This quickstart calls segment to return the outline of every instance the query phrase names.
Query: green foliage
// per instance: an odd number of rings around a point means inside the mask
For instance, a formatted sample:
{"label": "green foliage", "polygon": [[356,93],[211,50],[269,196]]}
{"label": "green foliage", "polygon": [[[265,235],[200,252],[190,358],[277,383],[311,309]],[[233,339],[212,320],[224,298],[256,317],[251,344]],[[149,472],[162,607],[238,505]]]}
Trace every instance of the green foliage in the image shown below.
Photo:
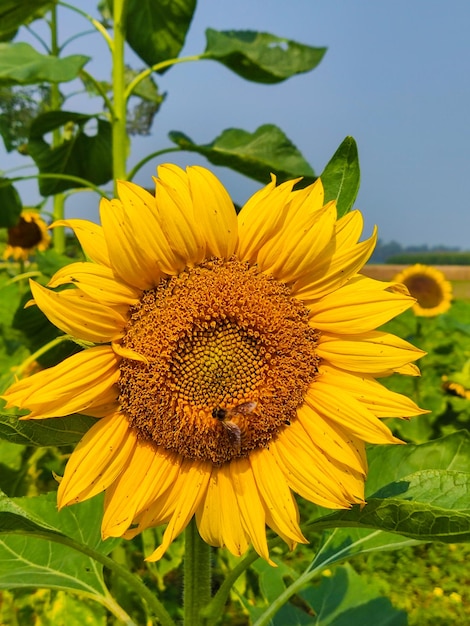
{"label": "green foliage", "polygon": [[52,83],[68,82],[76,78],[84,65],[89,61],[89,57],[81,55],[74,55],[62,58],[39,54],[30,44],[21,43],[0,43],[0,85],[8,86],[16,84],[26,85],[45,82]]}
{"label": "green foliage", "polygon": [[358,193],[360,181],[360,172],[357,146],[355,140],[351,137],[347,137],[339,147],[325,168],[321,175],[321,179],[325,190],[325,202],[337,200],[338,218],[347,213],[352,208]]}
{"label": "green foliage", "polygon": [[[36,163],[41,174],[56,174],[82,178],[83,182],[61,178],[41,178],[39,182],[40,193],[45,196],[52,195],[71,188],[83,187],[87,185],[87,181],[99,185],[108,182],[112,177],[111,126],[109,122],[92,115],[63,111],[53,111],[43,114],[36,118],[31,125],[28,146],[29,153]],[[61,144],[57,145],[50,144],[44,139],[44,135],[59,128],[64,128]],[[86,134],[85,125],[93,120],[97,127],[93,134]]]}
{"label": "green foliage", "polygon": [[313,170],[304,159],[298,150],[289,140],[279,128],[273,125],[263,125],[253,133],[238,129],[227,129],[211,143],[203,145],[197,145],[188,137],[182,133],[174,131],[170,133],[170,137],[177,145],[183,149],[196,152],[203,155],[214,165],[223,165],[266,184],[269,180],[270,173],[275,173],[279,183],[297,176],[304,176],[304,182],[308,183],[313,181],[315,177]]}
{"label": "green foliage", "polygon": [[28,24],[34,20],[43,16],[46,10],[51,3],[51,0],[2,0],[0,7],[0,40],[4,41],[12,39],[16,34],[17,30],[23,25]]}
{"label": "green foliage", "polygon": [[207,43],[203,58],[217,60],[245,79],[261,83],[272,84],[280,82],[294,75],[312,70],[320,63],[327,48],[316,48],[300,44],[296,42],[269,34],[252,31],[217,31],[213,29],[206,29]]}
{"label": "green foliage", "polygon": [[5,178],[0,178],[0,228],[9,228],[14,226],[18,223],[22,208],[21,199],[17,190],[9,180]]}
{"label": "green foliage", "polygon": [[468,382],[465,373],[470,363],[470,325],[467,321],[470,317],[470,301],[455,301],[448,312],[435,317],[417,317],[409,310],[387,324],[384,329],[406,339],[427,353],[418,363],[421,371],[421,376],[416,378],[398,377],[387,378],[382,380],[385,385],[393,390],[413,398],[420,406],[431,411],[428,415],[424,415],[406,420],[389,420],[388,424],[398,436],[407,441],[421,443],[470,426],[470,402],[467,398],[457,396],[448,388],[447,381],[463,383]]}
{"label": "green foliage", "polygon": [[[125,19],[126,39],[134,51],[147,65],[151,66],[177,57],[182,49],[193,15],[196,5],[196,0],[128,0],[126,4]],[[166,70],[160,70],[161,74]]]}

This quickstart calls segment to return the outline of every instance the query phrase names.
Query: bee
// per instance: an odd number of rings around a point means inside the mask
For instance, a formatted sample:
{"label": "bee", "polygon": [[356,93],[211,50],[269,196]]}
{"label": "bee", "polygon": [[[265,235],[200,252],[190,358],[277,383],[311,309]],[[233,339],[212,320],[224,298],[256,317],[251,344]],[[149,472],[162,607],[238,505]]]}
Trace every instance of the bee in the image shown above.
{"label": "bee", "polygon": [[258,403],[252,401],[243,403],[230,409],[225,409],[221,407],[215,407],[212,411],[212,417],[219,420],[227,433],[229,441],[236,453],[239,453],[241,448],[241,438],[242,434],[238,425],[231,420],[231,418],[240,415],[247,415],[253,412],[257,404]]}

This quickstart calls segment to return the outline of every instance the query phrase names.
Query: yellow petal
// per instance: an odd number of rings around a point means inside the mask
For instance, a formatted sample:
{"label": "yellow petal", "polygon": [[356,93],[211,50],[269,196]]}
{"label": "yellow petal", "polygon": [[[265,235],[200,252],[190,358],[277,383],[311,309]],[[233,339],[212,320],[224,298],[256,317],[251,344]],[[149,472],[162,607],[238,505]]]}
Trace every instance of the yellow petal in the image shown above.
{"label": "yellow petal", "polygon": [[362,404],[335,383],[333,378],[320,377],[310,387],[305,397],[306,404],[321,415],[326,420],[330,420],[350,432],[355,436],[369,443],[383,444],[390,443],[401,443],[399,439],[395,438],[387,427],[370,411]]}
{"label": "yellow petal", "polygon": [[113,483],[123,470],[132,454],[137,441],[137,438],[133,430],[129,428],[127,419],[121,412],[116,414],[100,419],[85,435],[72,454],[68,462],[58,490],[58,504],[59,508],[85,500],[105,490]]}
{"label": "yellow petal", "polygon": [[187,265],[192,266],[202,262],[206,255],[206,243],[194,213],[192,200],[189,189],[189,182],[186,173],[176,166],[169,164],[158,167],[158,179],[154,179],[156,183],[156,195],[159,217],[163,230],[172,246]]}
{"label": "yellow petal", "polygon": [[389,390],[373,378],[369,376],[349,373],[337,369],[329,365],[322,365],[319,370],[321,377],[336,383],[339,388],[354,396],[357,400],[366,406],[372,413],[381,418],[400,417],[408,417],[428,413],[428,411],[422,409],[414,402],[409,398],[401,394]]}
{"label": "yellow petal", "polygon": [[414,300],[408,296],[383,290],[363,290],[357,289],[357,281],[352,285],[347,285],[327,295],[320,300],[309,305],[310,325],[317,330],[324,330],[334,333],[343,334],[350,334],[367,332],[380,326],[412,306]]}
{"label": "yellow petal", "polygon": [[[154,268],[157,267],[160,273],[171,275],[177,274],[186,266],[186,260],[178,254],[163,230],[161,221],[159,217],[156,199],[144,189],[130,182],[118,181],[118,192],[124,207],[126,220],[130,234],[139,248],[139,254],[150,273],[149,278],[154,280]],[[179,217],[173,213],[170,221],[176,221]]]}
{"label": "yellow petal", "polygon": [[81,219],[70,219],[66,220],[57,220],[50,227],[62,226],[70,228],[73,230],[86,256],[96,263],[109,267],[110,263],[107,246],[102,227],[92,222]]}
{"label": "yellow petal", "polygon": [[129,306],[137,303],[141,292],[137,289],[128,285],[116,277],[112,270],[108,267],[88,262],[76,262],[59,269],[48,284],[48,288],[54,288],[64,284],[71,283],[76,285],[91,298],[109,306],[125,304]]}
{"label": "yellow petal", "polygon": [[210,171],[198,166],[192,166],[187,169],[190,191],[193,203],[195,218],[199,223],[207,244],[206,256],[214,256],[226,259],[233,255],[237,241],[238,235],[237,216],[232,202],[227,192],[221,183]]}
{"label": "yellow petal", "polygon": [[352,468],[357,472],[365,476],[367,469],[367,463],[363,441],[355,437],[349,432],[342,427],[333,422],[326,420],[315,410],[304,402],[297,410],[297,418],[301,423],[312,442],[327,453],[329,457]]}
{"label": "yellow petal", "polygon": [[351,247],[345,245],[341,246],[336,239],[336,250],[330,255],[324,254],[324,260],[318,262],[313,268],[294,284],[292,291],[293,295],[304,302],[306,306],[346,284],[348,280],[358,273],[370,257],[376,245],[377,232],[375,229],[372,237]]}
{"label": "yellow petal", "polygon": [[75,413],[82,413],[102,402],[102,399],[117,398],[118,392],[114,386],[117,382],[119,377],[118,359],[109,346],[100,346],[83,351],[73,355],[57,365],[14,383],[3,396],[7,401],[7,407],[16,406],[29,409],[31,413],[25,418],[30,419],[39,419],[63,416]]}
{"label": "yellow petal", "polygon": [[229,466],[226,464],[213,469],[205,497],[197,511],[196,518],[199,531],[203,540],[215,547],[225,547],[236,556],[240,556],[245,553],[249,545],[248,536],[243,526],[232,482],[230,477]]}
{"label": "yellow petal", "polygon": [[52,323],[64,332],[75,338],[96,343],[103,343],[119,339],[122,335],[127,320],[118,311],[116,307],[109,307],[91,299],[78,289],[68,290],[58,293],[51,291],[37,283],[30,281],[30,286],[35,302]]}
{"label": "yellow petal", "polygon": [[205,495],[211,474],[211,463],[191,461],[189,462],[183,461],[181,468],[180,479],[178,482],[179,491],[179,495],[176,502],[176,506],[164,533],[161,545],[150,556],[145,559],[148,561],[156,561],[161,558],[171,543],[185,528],[195,513]]}
{"label": "yellow petal", "polygon": [[296,215],[292,216],[288,213],[287,220],[281,233],[266,244],[261,250],[258,256],[258,263],[261,271],[271,274],[283,282],[291,282],[299,279],[305,274],[311,272],[311,268],[315,266],[317,260],[331,241],[336,221],[336,204],[332,202],[321,209],[306,206],[304,211],[297,211]]}
{"label": "yellow petal", "polygon": [[276,178],[271,174],[271,183],[256,192],[245,204],[238,215],[238,225],[239,239],[236,254],[241,261],[252,263],[256,263],[259,250],[273,237],[280,233],[285,222],[286,217],[293,186],[296,181],[288,181],[276,187]]}
{"label": "yellow petal", "polygon": [[175,454],[158,447],[149,442],[138,440],[125,468],[117,479],[106,491],[104,513],[102,524],[102,537],[118,537],[123,535],[140,512],[147,508],[163,493],[171,486],[178,476],[180,469],[180,462]]}
{"label": "yellow petal", "polygon": [[269,552],[266,539],[265,512],[248,458],[240,458],[230,462],[229,466],[230,470],[230,475],[242,521],[245,530],[250,538],[257,553],[271,565],[275,566],[275,564],[269,557]]}
{"label": "yellow petal", "polygon": [[269,513],[270,518],[278,530],[285,536],[296,542],[307,543],[298,525],[299,517],[297,506],[283,473],[269,449],[261,449],[250,453],[249,460],[259,492],[264,502],[265,511]]}
{"label": "yellow petal", "polygon": [[347,335],[337,336],[325,332],[321,333],[319,343],[316,349],[318,355],[327,362],[338,368],[374,376],[379,376],[386,372],[390,373],[401,368],[425,354],[424,352],[416,348],[411,344],[391,334],[380,331],[370,331],[370,332],[357,335]]}
{"label": "yellow petal", "polygon": [[107,243],[111,266],[114,272],[125,282],[141,290],[149,289],[157,285],[163,273],[156,263],[149,258],[144,247],[147,243],[138,239],[131,226],[122,203],[118,200],[109,201],[103,198],[100,203],[100,216]]}
{"label": "yellow petal", "polygon": [[270,443],[270,448],[284,474],[291,489],[302,497],[321,506],[328,508],[350,508],[350,503],[346,498],[338,484],[337,480],[333,479],[328,471],[330,469],[334,472],[334,468],[329,468],[326,457],[309,441],[299,447],[297,437],[293,437],[290,432],[296,421],[282,433],[281,437]]}

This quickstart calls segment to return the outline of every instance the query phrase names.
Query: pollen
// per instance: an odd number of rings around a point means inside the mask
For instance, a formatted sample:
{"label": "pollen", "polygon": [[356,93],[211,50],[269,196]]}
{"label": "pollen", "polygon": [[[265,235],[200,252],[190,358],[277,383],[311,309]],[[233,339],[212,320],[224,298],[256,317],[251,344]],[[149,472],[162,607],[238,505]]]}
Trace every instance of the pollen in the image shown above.
{"label": "pollen", "polygon": [[140,437],[194,460],[209,460],[218,465],[240,456],[246,456],[254,449],[264,447],[296,418],[296,412],[308,387],[317,374],[319,360],[315,351],[319,334],[308,325],[308,311],[300,301],[291,297],[288,286],[258,271],[257,267],[232,258],[227,261],[212,259],[161,282],[156,288],[144,292],[138,304],[132,307],[123,345],[144,356],[145,361],[124,358],[120,365],[120,405]]}

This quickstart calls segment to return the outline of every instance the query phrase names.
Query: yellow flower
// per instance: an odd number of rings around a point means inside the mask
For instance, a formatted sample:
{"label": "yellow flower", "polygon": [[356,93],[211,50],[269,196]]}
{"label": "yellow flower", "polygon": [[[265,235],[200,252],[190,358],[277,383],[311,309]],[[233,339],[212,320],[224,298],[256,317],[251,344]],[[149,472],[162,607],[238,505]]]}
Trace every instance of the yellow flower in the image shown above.
{"label": "yellow flower", "polygon": [[50,289],[71,282],[76,288],[56,292],[31,282],[35,302],[56,326],[79,340],[95,344],[54,367],[15,383],[5,395],[9,405],[30,408],[29,420],[83,413],[99,418],[71,455],[58,491],[59,507],[79,502],[105,491],[102,537],[132,537],[146,528],[167,523],[161,546],[148,558],[156,561],[195,515],[201,537],[212,546],[226,546],[234,555],[242,555],[251,543],[260,555],[269,561],[266,524],[291,546],[306,541],[300,529],[298,511],[293,492],[324,507],[341,508],[364,502],[365,442],[389,444],[399,442],[379,418],[423,414],[412,401],[381,386],[375,379],[395,372],[418,375],[413,361],[423,353],[402,339],[374,329],[415,302],[398,286],[364,277],[358,273],[372,253],[377,235],[360,242],[362,215],[356,210],[337,220],[335,201],[325,204],[321,181],[295,192],[292,181],[276,186],[275,179],[249,199],[238,216],[226,191],[216,177],[202,167],[179,168],[169,164],[159,168],[155,197],[133,183],[119,182],[119,200],[101,201],[101,226],[77,218],[59,222],[73,229],[91,262],[74,263],[60,270],[49,283]]}
{"label": "yellow flower", "polygon": [[416,298],[416,302],[413,308],[415,315],[429,317],[436,316],[445,312],[450,308],[452,296],[452,287],[450,282],[445,279],[445,275],[439,270],[433,267],[421,264],[416,264],[407,268],[395,276],[394,281],[404,284],[408,289],[411,295]]}
{"label": "yellow flower", "polygon": [[31,210],[24,210],[21,214],[18,222],[15,226],[8,229],[8,235],[7,246],[3,254],[3,259],[9,259],[11,256],[16,261],[21,259],[26,261],[36,250],[44,251],[50,246],[50,236],[48,232],[48,227],[37,211]]}

